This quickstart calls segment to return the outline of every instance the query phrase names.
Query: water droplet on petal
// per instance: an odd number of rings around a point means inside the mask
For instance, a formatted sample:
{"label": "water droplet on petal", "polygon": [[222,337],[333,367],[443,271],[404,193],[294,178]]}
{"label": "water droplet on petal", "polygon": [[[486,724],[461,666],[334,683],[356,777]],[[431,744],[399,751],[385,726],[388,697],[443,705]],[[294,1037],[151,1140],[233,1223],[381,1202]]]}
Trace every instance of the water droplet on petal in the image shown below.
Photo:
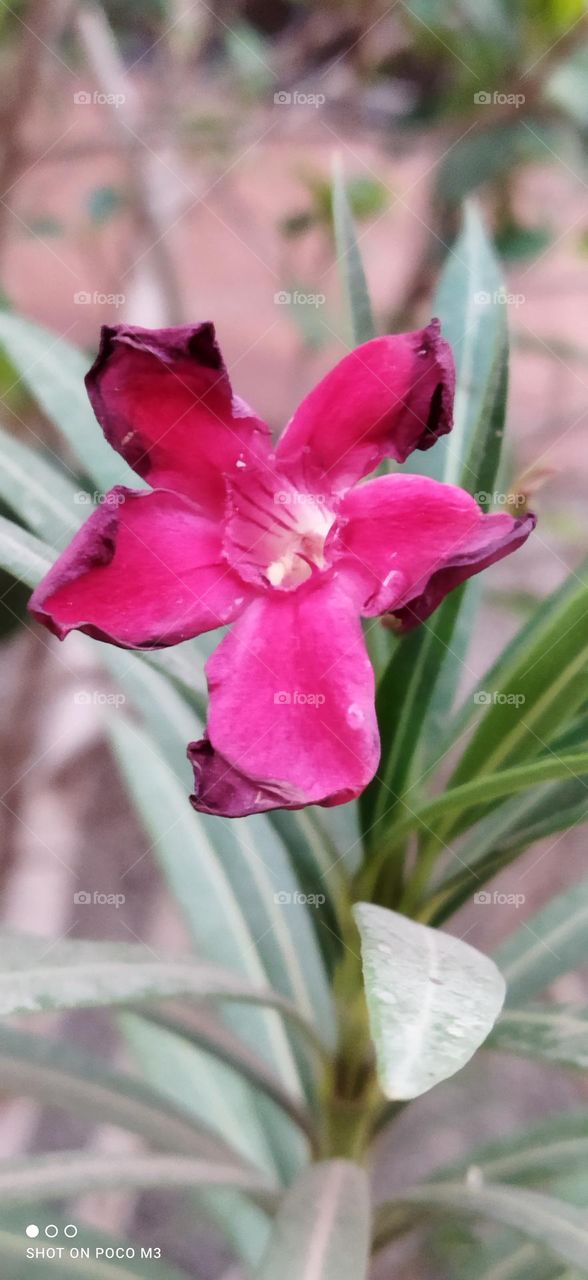
{"label": "water droplet on petal", "polygon": [[364,722],[365,718],[363,710],[356,704],[351,704],[347,709],[346,717],[348,725],[353,729],[359,729]]}

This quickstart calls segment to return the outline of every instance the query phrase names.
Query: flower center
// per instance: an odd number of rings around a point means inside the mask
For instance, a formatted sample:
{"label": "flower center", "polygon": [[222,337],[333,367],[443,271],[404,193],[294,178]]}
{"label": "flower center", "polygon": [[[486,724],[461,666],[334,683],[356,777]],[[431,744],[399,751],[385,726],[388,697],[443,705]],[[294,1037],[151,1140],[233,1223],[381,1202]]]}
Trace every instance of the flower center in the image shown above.
{"label": "flower center", "polygon": [[229,482],[229,508],[227,553],[232,564],[247,581],[262,582],[278,590],[294,590],[318,572],[324,571],[330,562],[325,552],[325,543],[336,517],[321,494],[304,491],[283,476],[252,470]]}

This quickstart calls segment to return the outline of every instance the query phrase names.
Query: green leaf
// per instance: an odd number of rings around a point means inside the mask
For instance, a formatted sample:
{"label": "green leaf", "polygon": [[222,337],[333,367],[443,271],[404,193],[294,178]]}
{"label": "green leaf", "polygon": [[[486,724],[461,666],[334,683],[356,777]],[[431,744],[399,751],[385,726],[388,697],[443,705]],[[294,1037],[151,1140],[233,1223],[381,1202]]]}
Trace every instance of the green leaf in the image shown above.
{"label": "green leaf", "polygon": [[354,345],[363,343],[373,338],[376,332],[367,285],[352,214],[343,175],[342,165],[339,157],[335,156],[333,165],[332,207],[337,258],[340,270],[344,297]]}
{"label": "green leaf", "polygon": [[[225,870],[199,816],[190,807],[186,796],[176,778],[145,734],[118,716],[109,726],[118,761],[143,823],[153,842],[151,852],[158,862],[181,909],[197,946],[208,959],[232,968],[255,984],[267,985],[266,976],[240,903],[234,893]],[[264,1047],[286,1082],[297,1091],[296,1073],[281,1026],[272,1012],[256,1015],[248,1036],[251,1048]]]}
{"label": "green leaf", "polygon": [[89,366],[88,358],[64,339],[29,321],[6,312],[0,312],[0,344],[20,377],[47,416],[65,438],[85,473],[90,475],[101,489],[108,489],[119,482],[137,488],[138,479],[124,461],[107,443],[95,418],[85,391],[84,378]]}
{"label": "green leaf", "polygon": [[[321,1026],[322,1033],[333,1042],[334,1022],[326,978],[306,913],[296,902],[297,885],[279,840],[264,817],[233,822],[203,817],[192,811],[183,792],[146,737],[120,717],[110,726],[116,751],[145,823],[158,842],[153,851],[157,857],[166,859],[164,868],[195,936],[211,959],[256,973],[263,985],[268,985],[264,974],[270,965],[274,984],[295,1002],[303,1016]],[[266,945],[266,965],[262,964],[263,949],[254,944],[264,930],[273,934]],[[230,921],[231,942],[225,935]]]}
{"label": "green leaf", "polygon": [[94,1191],[129,1188],[143,1189],[160,1188],[184,1188],[192,1186],[218,1186],[238,1189],[256,1198],[263,1204],[271,1204],[275,1197],[267,1183],[260,1174],[236,1165],[173,1155],[154,1156],[143,1153],[131,1156],[118,1154],[115,1161],[111,1155],[85,1154],[74,1151],[62,1151],[46,1155],[0,1163],[0,1192],[3,1204],[28,1203],[41,1199],[50,1200]]}
{"label": "green leaf", "polygon": [[[258,935],[248,923],[245,901],[236,891],[230,875],[236,868],[227,864],[217,846],[218,836],[230,826],[221,822],[216,829],[194,812],[180,783],[148,737],[117,713],[109,724],[116,755],[150,841],[150,847],[185,918],[198,951],[215,962],[224,964],[256,984],[267,985],[266,971],[257,946]],[[222,1016],[251,1049],[266,1058],[284,1088],[296,1099],[302,1099],[304,1091],[299,1066],[280,1016],[272,1011],[234,1007]],[[284,1176],[291,1175],[305,1156],[305,1146],[298,1131],[278,1112],[271,1130],[280,1128],[280,1138],[275,1144],[276,1153],[284,1163]],[[261,1096],[256,1106],[261,1109],[265,1105]],[[272,896],[272,908],[279,908]]]}
{"label": "green leaf", "polygon": [[[548,627],[552,636],[556,634],[567,609],[574,601],[579,585],[588,578],[588,559],[585,559],[575,570],[568,575],[560,586],[541,602],[521,628],[506,645],[478,682],[477,689],[497,693],[517,674],[531,652],[534,661],[537,651],[541,650]],[[463,734],[469,726],[479,721],[481,712],[470,691],[458,711],[440,748],[444,749]]]}
{"label": "green leaf", "polygon": [[368,1267],[370,1235],[370,1210],[369,1187],[366,1174],[356,1165],[344,1160],[333,1160],[317,1164],[301,1174],[282,1201],[267,1252],[257,1273],[258,1280],[322,1280],[366,1280]]}
{"label": "green leaf", "polygon": [[550,1196],[511,1185],[505,1186],[486,1184],[482,1181],[479,1185],[463,1182],[427,1184],[399,1193],[391,1204],[382,1208],[377,1218],[376,1247],[382,1246],[386,1241],[390,1226],[395,1226],[395,1206],[414,1206],[418,1213],[483,1218],[513,1228],[549,1249],[554,1255],[575,1266],[588,1267],[588,1226],[585,1213]]}
{"label": "green leaf", "polygon": [[54,557],[50,549],[39,539],[0,515],[0,565],[13,576],[31,587],[35,586],[42,576],[47,573],[53,561]]}
{"label": "green leaf", "polygon": [[110,1123],[137,1134],[162,1149],[224,1164],[232,1162],[243,1167],[243,1162],[230,1147],[197,1122],[189,1112],[169,1102],[162,1093],[135,1078],[108,1070],[96,1064],[95,1058],[81,1053],[71,1046],[4,1026],[0,1030],[0,1063],[4,1090],[20,1095],[29,1095],[49,1105],[58,1106],[103,1124]]}
{"label": "green leaf", "polygon": [[463,1159],[435,1171],[434,1179],[454,1181],[456,1177],[465,1176],[473,1168],[476,1172],[470,1175],[470,1180],[503,1181],[510,1183],[544,1182],[559,1173],[569,1174],[576,1166],[581,1170],[585,1167],[588,1156],[588,1110],[556,1113],[527,1130],[507,1134],[499,1139],[469,1151]]}
{"label": "green leaf", "polygon": [[588,1008],[575,1004],[553,1005],[535,1003],[504,1011],[487,1043],[487,1047],[557,1065],[585,1070],[588,1068]]}
{"label": "green leaf", "polygon": [[[452,346],[456,362],[457,379],[453,431],[436,443],[437,465],[443,464],[441,478],[446,482],[460,485],[472,493],[491,493],[496,479],[501,450],[507,390],[506,367],[508,348],[506,305],[500,300],[504,294],[502,273],[476,204],[465,205],[463,229],[446,261],[435,300],[435,313],[441,318],[443,334]],[[491,503],[480,500],[480,505],[487,508]]]}
{"label": "green leaf", "polygon": [[[441,819],[452,815],[458,815],[460,828],[467,826],[467,814],[473,807],[503,798],[517,792],[532,789],[552,779],[568,779],[574,775],[579,779],[588,772],[588,752],[558,756],[554,755],[492,774],[484,774],[458,786],[451,787],[421,807],[412,811],[394,827],[377,852],[376,862],[415,830],[435,836],[435,825]],[[401,796],[400,803],[410,809]]]}
{"label": "green leaf", "polygon": [[569,777],[560,784],[547,784],[527,792],[497,806],[472,828],[459,847],[459,857],[466,867],[455,876],[448,867],[432,882],[432,892],[442,891],[444,904],[442,916],[435,915],[435,919],[446,918],[466,900],[474,889],[478,890],[503,867],[510,864],[524,848],[555,832],[567,830],[588,820],[588,800],[586,784],[582,778]]}
{"label": "green leaf", "polygon": [[316,1034],[290,1002],[267,986],[257,988],[232,971],[190,956],[168,956],[164,959],[155,958],[150,948],[141,945],[66,939],[51,942],[34,935],[15,934],[0,929],[0,1017],[69,1009],[99,1007],[173,998],[192,998],[199,1001],[226,1000],[263,1005],[278,1010],[300,1028],[320,1052],[325,1052]]}
{"label": "green leaf", "polygon": [[[262,1128],[254,1104],[254,1096],[242,1077],[177,1035],[150,1024],[132,1014],[124,1014],[120,1020],[127,1041],[147,1080],[166,1098],[181,1109],[185,1109],[238,1150],[243,1158],[261,1168],[271,1177],[276,1177],[276,1166],[270,1150],[268,1132]],[[208,1192],[201,1190],[191,1196],[198,1211],[204,1210],[230,1242],[234,1251],[250,1268],[257,1265],[268,1237],[267,1218],[260,1208],[240,1194],[217,1188]]]}
{"label": "green leaf", "polygon": [[283,1111],[301,1130],[316,1155],[319,1149],[317,1127],[308,1110],[294,1101],[265,1066],[263,1060],[246,1047],[232,1031],[207,1012],[200,1009],[190,1009],[172,1004],[167,1006],[160,1012],[149,1011],[144,1015],[150,1023],[181,1037],[200,1050],[228,1066]]}
{"label": "green leaf", "polygon": [[540,993],[559,976],[588,962],[588,878],[574,885],[553,899],[540,911],[531,917],[498,948],[495,957],[508,983],[508,1005],[519,1005]]}
{"label": "green leaf", "polygon": [[19,519],[35,533],[60,550],[73,535],[88,511],[85,498],[89,504],[91,499],[76,486],[38,450],[29,447],[0,427],[0,496]]}
{"label": "green leaf", "polygon": [[419,1096],[463,1067],[487,1037],[503,1005],[505,990],[504,981],[493,961],[464,942],[378,906],[360,902],[353,910],[361,935],[364,976],[371,1031],[376,1050],[380,1083],[385,1096],[395,1101]]}
{"label": "green leaf", "polygon": [[[454,430],[416,461],[410,460],[412,469],[461,486],[473,494],[492,493],[498,467],[505,418],[507,341],[505,307],[498,300],[502,276],[476,207],[466,207],[464,227],[444,268],[433,308],[441,320],[443,336],[453,345],[457,377]],[[382,743],[381,762],[377,778],[362,798],[363,825],[371,846],[378,843],[382,826],[413,773],[418,750],[428,738],[423,728],[430,714],[437,718],[452,702],[470,628],[457,630],[458,616],[468,589],[463,587],[451,593],[427,623],[400,639],[378,690],[377,707]],[[488,303],[479,303],[480,295],[488,298]]]}
{"label": "green leaf", "polygon": [[575,573],[549,609],[541,607],[531,627],[525,629],[526,640],[515,644],[487,676],[483,689],[490,699],[485,705],[478,726],[451,779],[452,786],[485,770],[492,772],[540,752],[553,734],[575,711],[585,698],[585,689],[578,677],[585,667],[588,657],[588,630],[585,623],[588,606],[588,585]]}

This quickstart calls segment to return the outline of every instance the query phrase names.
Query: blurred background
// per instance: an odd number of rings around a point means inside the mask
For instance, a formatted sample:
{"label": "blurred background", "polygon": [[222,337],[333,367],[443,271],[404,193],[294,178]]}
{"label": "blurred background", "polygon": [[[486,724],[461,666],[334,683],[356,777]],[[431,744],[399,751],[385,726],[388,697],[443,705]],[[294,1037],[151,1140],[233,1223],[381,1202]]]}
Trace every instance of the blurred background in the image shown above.
{"label": "blurred background", "polygon": [[[588,25],[582,0],[267,0],[112,0],[95,6],[64,0],[2,1],[0,9],[0,284],[3,304],[94,354],[101,324],[128,321],[150,326],[214,319],[235,388],[279,431],[304,393],[351,345],[340,296],[330,206],[332,154],[340,154],[381,332],[415,327],[427,320],[438,270],[458,231],[464,198],[480,201],[506,271],[504,293],[513,347],[505,485],[494,506],[522,487],[541,518],[526,551],[491,570],[482,619],[470,651],[463,685],[472,689],[495,652],[541,598],[578,564],[586,539],[588,371]],[[109,938],[179,949],[183,932],[125,796],[104,737],[104,715],[116,713],[115,692],[74,635],[63,648],[26,620],[26,590],[5,576],[0,585],[0,812],[2,913],[6,925],[45,935]],[[395,1131],[394,1152],[383,1141],[377,1182],[381,1192],[481,1137],[533,1119],[548,1105],[570,1106],[586,1092],[585,1084],[512,1059],[496,1065],[491,1056],[411,1108]],[[169,1259],[214,1280],[231,1262],[209,1226],[180,1217],[179,1196],[94,1195],[81,1205],[86,1221],[161,1247]],[[451,928],[487,950],[551,893],[577,877],[584,852],[583,828],[534,848],[495,886],[525,902],[469,906]],[[0,1096],[1,1153],[91,1144],[114,1154],[133,1143],[128,1136]],[[69,460],[7,360],[0,358],[1,424],[26,441]],[[76,1016],[75,1036],[91,1050],[109,1052],[107,1025],[97,1016]],[[116,896],[117,904],[78,902],[80,891]],[[579,998],[576,976],[559,982],[560,999]],[[411,1257],[398,1259],[398,1275],[416,1275]]]}

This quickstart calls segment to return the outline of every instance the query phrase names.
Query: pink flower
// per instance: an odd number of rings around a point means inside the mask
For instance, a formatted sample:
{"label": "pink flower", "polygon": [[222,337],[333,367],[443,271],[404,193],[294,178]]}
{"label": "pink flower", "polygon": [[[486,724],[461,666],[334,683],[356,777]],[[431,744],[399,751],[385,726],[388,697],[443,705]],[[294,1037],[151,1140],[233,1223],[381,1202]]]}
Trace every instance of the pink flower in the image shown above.
{"label": "pink flower", "polygon": [[535,524],[533,516],[484,515],[466,491],[415,475],[392,474],[358,484],[386,456],[402,463],[415,448],[426,449],[450,429],[454,383],[452,355],[435,322],[418,332],[373,339],[344,358],[305,398],[273,450],[268,428],[232,391],[211,324],[153,331],[123,326],[104,328],[99,356],[87,377],[88,394],[108,441],[151,487],[140,492],[117,485],[103,500],[33,594],[31,611],[62,640],[73,628],[121,647],[151,649],[171,645],[221,625],[235,623],[207,664],[210,703],[206,737],[188,748],[195,774],[195,808],[231,817],[278,807],[340,804],[358,795],[372,778],[380,758],[372,673],[359,616],[394,615],[405,629],[427,618],[451,588],[521,545]]}

